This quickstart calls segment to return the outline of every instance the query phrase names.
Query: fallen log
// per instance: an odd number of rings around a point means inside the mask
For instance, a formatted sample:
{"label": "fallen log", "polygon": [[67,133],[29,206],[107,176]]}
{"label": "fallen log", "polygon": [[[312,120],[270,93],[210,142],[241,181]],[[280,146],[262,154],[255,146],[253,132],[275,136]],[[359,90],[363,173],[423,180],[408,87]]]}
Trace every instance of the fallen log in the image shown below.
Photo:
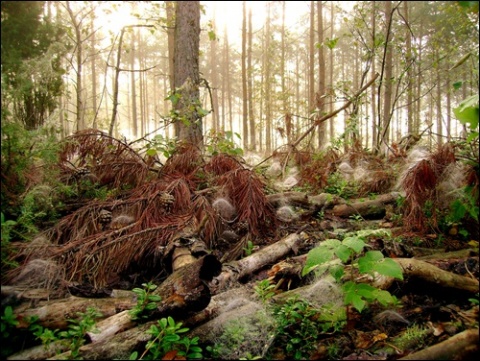
{"label": "fallen log", "polygon": [[467,330],[455,335],[444,341],[408,355],[399,359],[400,360],[461,360],[478,359],[479,351],[479,328]]}
{"label": "fallen log", "polygon": [[344,204],[337,204],[330,210],[326,210],[325,213],[340,217],[346,218],[358,214],[365,218],[383,217],[386,212],[385,206],[396,202],[401,195],[399,192],[391,192],[391,193],[379,195],[374,199],[370,199],[366,198],[362,199],[352,200]]}
{"label": "fallen log", "polygon": [[[476,279],[456,274],[442,269],[425,261],[411,258],[391,258],[401,266],[405,280],[411,277],[430,283],[434,283],[440,286],[475,293],[479,291],[479,283]],[[281,277],[299,277],[306,260],[306,254],[286,260],[284,260],[274,265],[268,273],[269,277],[276,282],[280,281]],[[369,275],[356,275],[354,276],[357,281],[366,282],[380,289],[387,289],[392,285],[395,280],[394,278],[377,274],[374,278]],[[351,275],[353,272],[346,271],[345,275]],[[347,276],[343,279],[347,281]],[[466,252],[464,254],[471,254]]]}
{"label": "fallen log", "polygon": [[[149,313],[149,319],[157,319],[168,316],[172,316],[175,320],[184,319],[205,308],[209,304],[211,297],[210,291],[206,283],[212,280],[212,278],[220,273],[221,265],[214,255],[207,255],[178,269],[167,278],[158,288],[154,290],[153,294],[161,297],[161,301],[156,309]],[[92,342],[97,342],[102,341],[116,334],[136,326],[136,321],[132,319],[128,309],[102,321],[97,324],[96,331],[87,333]]]}
{"label": "fallen log", "polygon": [[[157,321],[151,321],[120,333],[95,343],[87,344],[79,348],[79,357],[86,360],[128,360],[133,350],[138,349],[143,344],[150,340],[152,336],[146,332],[151,326],[157,323]],[[71,352],[68,351],[50,358],[50,360],[63,360],[71,358]]]}
{"label": "fallen log", "polygon": [[63,299],[48,301],[41,301],[39,307],[31,308],[30,303],[24,303],[15,308],[14,311],[19,322],[17,328],[26,328],[30,325],[24,320],[30,317],[34,316],[38,317],[38,323],[44,327],[52,329],[64,329],[68,327],[68,319],[78,319],[77,313],[82,313],[86,312],[88,308],[94,308],[102,314],[102,318],[106,318],[116,314],[121,311],[131,309],[136,303],[135,294],[131,292],[129,293],[123,293],[121,297],[105,298],[98,299],[84,298],[73,296]]}
{"label": "fallen log", "polygon": [[290,234],[281,240],[258,251],[249,256],[237,261],[231,262],[223,265],[221,274],[210,282],[209,287],[213,294],[217,294],[234,287],[235,283],[244,277],[268,265],[285,256],[292,250],[295,254],[301,242],[305,242],[309,238],[307,234],[303,232]]}

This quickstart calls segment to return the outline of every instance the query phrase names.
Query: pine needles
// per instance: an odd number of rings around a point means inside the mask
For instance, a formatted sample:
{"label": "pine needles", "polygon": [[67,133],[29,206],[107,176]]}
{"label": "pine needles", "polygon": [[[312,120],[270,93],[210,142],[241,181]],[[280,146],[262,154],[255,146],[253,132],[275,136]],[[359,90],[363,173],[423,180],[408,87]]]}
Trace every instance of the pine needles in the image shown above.
{"label": "pine needles", "polygon": [[[404,206],[404,216],[403,221],[405,229],[416,231],[423,233],[431,229],[437,230],[438,224],[435,210],[437,209],[438,197],[436,188],[444,176],[444,172],[448,165],[455,162],[455,157],[453,148],[451,144],[445,144],[434,153],[427,158],[419,160],[407,169],[402,180],[402,186],[406,194]],[[427,201],[431,211],[430,217],[427,217],[426,213]]]}

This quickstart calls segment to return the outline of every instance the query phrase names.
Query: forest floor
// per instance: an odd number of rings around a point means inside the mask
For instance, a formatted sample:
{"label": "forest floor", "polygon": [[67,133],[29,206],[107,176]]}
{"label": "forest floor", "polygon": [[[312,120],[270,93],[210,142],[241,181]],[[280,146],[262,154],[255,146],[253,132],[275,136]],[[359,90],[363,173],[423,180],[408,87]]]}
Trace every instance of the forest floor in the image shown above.
{"label": "forest floor", "polygon": [[[445,147],[408,163],[406,154],[399,160],[380,160],[359,150],[342,156],[332,151],[316,159],[305,153],[277,155],[262,167],[253,168],[233,155],[217,154],[206,159],[193,147],[180,148],[161,167],[148,157],[142,158],[126,144],[95,131],[77,134],[61,153],[58,180],[76,191],[69,199],[46,184],[36,184],[36,206],[51,210],[52,204],[61,204],[59,219],[45,224],[31,242],[12,240],[10,259],[19,265],[5,273],[2,263],[2,344],[9,343],[1,355],[10,359],[182,359],[200,357],[206,359],[331,359],[362,360],[431,359],[468,359],[479,356],[478,327],[479,301],[478,218],[461,215],[454,223],[442,220],[454,198],[443,187],[461,188],[447,177],[456,172],[467,172],[457,165],[452,148]],[[93,307],[103,315],[90,320],[87,311]],[[134,308],[143,318],[131,316]]]}

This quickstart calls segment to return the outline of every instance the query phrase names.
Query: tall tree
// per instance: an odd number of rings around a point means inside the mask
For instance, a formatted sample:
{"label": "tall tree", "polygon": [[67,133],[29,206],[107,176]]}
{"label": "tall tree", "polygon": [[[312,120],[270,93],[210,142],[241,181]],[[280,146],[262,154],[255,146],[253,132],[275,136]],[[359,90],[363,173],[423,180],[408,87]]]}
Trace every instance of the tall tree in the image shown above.
{"label": "tall tree", "polygon": [[199,98],[199,87],[200,83],[199,64],[200,20],[200,1],[181,1],[176,4],[175,29],[174,62],[174,80],[175,92],[179,95],[175,99],[174,104],[178,117],[176,120],[178,127],[176,136],[180,139],[203,147],[202,119],[203,115]]}
{"label": "tall tree", "polygon": [[266,6],[266,17],[265,40],[264,54],[265,64],[265,78],[264,82],[265,90],[265,125],[266,123],[265,132],[265,152],[270,153],[272,149],[272,105],[271,88],[272,78],[271,80],[272,72],[272,64],[270,60],[271,31],[271,3],[267,1]]}
{"label": "tall tree", "polygon": [[252,23],[252,11],[253,10],[249,9],[248,14],[248,36],[247,59],[247,66],[248,88],[248,102],[249,110],[248,108],[249,118],[250,142],[251,149],[256,150],[256,140],[255,123],[253,95],[253,79],[252,56],[252,40],[253,36]]}
{"label": "tall tree", "polygon": [[386,36],[384,50],[384,56],[382,66],[382,72],[380,85],[384,85],[383,100],[383,107],[380,130],[381,128],[381,137],[379,142],[377,142],[377,150],[387,145],[390,138],[389,136],[391,115],[393,72],[393,60],[391,40],[392,14],[392,4],[390,0],[384,1],[385,9],[385,18]]}
{"label": "tall tree", "polygon": [[17,120],[19,118],[27,129],[34,129],[42,125],[47,117],[57,107],[57,98],[61,93],[63,69],[61,67],[61,57],[67,49],[59,43],[61,34],[60,30],[51,23],[51,19],[43,15],[45,1],[1,1],[1,41],[2,101],[2,119],[5,119],[10,109]]}
{"label": "tall tree", "polygon": [[[316,106],[318,110],[318,116],[322,117],[325,111],[324,107],[325,101],[325,84],[326,76],[324,50],[324,36],[323,13],[323,1],[317,1],[317,22],[318,44],[318,69],[319,73],[318,80],[318,90],[316,102]],[[326,134],[326,124],[327,123],[323,122],[318,125],[318,145],[321,150],[325,144]]]}
{"label": "tall tree", "polygon": [[248,148],[248,106],[247,83],[247,66],[246,62],[247,52],[247,20],[246,1],[243,1],[242,4],[242,43],[241,64],[242,68],[242,120],[243,130],[242,134],[243,138],[243,146],[245,150]]}

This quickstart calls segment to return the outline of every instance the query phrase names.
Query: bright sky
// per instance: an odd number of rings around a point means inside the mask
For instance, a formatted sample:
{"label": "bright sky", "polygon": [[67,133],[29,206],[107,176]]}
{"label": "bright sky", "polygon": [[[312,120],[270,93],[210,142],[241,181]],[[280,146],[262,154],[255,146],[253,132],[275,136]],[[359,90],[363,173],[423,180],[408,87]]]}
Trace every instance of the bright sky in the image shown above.
{"label": "bright sky", "polygon": [[[243,16],[243,1],[203,1],[202,3],[205,7],[205,12],[204,19],[209,20],[215,17],[216,21],[217,33],[222,34],[226,26],[230,42],[240,42]],[[299,21],[301,16],[307,12],[309,8],[309,2],[303,1],[286,1],[286,22],[287,26],[295,26]],[[261,29],[265,23],[266,13],[266,5],[267,1],[246,1],[247,9],[247,16],[250,8],[252,11],[252,23],[254,30]]]}

